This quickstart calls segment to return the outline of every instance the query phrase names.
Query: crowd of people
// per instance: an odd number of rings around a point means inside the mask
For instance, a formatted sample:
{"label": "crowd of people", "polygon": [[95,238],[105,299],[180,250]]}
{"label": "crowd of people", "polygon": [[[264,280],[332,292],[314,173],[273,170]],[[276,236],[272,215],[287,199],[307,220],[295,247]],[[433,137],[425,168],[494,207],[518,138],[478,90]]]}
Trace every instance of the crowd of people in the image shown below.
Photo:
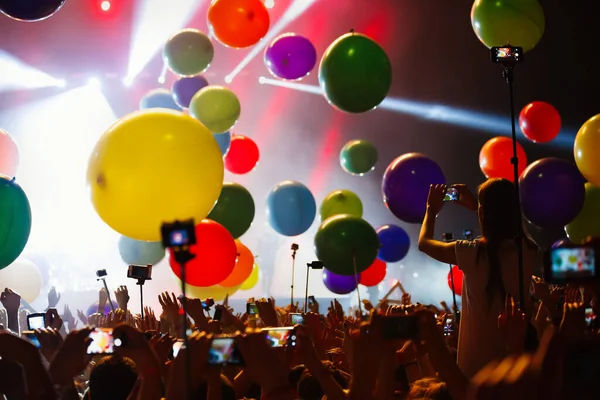
{"label": "crowd of people", "polygon": [[[532,274],[535,264],[542,262],[542,251],[525,235],[522,240],[522,274],[519,278],[518,220],[514,184],[501,178],[484,182],[475,197],[465,186],[457,186],[460,193],[458,204],[479,214],[481,238],[448,243],[434,240],[435,220],[444,205],[445,185],[432,186],[419,239],[419,250],[444,263],[458,265],[463,272],[462,310],[451,310],[445,305],[425,305],[412,301],[408,293],[399,301],[384,300],[375,305],[364,299],[359,310],[346,310],[335,300],[327,307],[312,302],[305,313],[297,304],[278,306],[273,299],[249,299],[258,313],[235,313],[226,300],[213,306],[207,299],[184,298],[166,292],[159,295],[160,313],[148,308],[138,315],[128,308],[129,294],[123,285],[114,293],[119,307],[105,315],[108,296],[104,289],[99,292],[98,312],[88,316],[77,310],[77,318],[51,289],[43,326],[31,332],[19,295],[6,287],[0,297],[4,310],[0,310],[0,391],[6,399],[227,399],[302,400],[437,399],[598,399],[597,383],[600,373],[599,319],[586,320],[586,307],[600,316],[600,284],[592,280],[579,284],[553,285]],[[283,343],[268,340],[269,329],[293,326]],[[520,299],[520,280],[525,283],[526,295]],[[293,317],[302,314],[300,324],[293,324]],[[99,332],[110,335],[102,343]],[[232,345],[225,345],[224,338],[230,338]],[[214,356],[225,348],[228,353]]]}

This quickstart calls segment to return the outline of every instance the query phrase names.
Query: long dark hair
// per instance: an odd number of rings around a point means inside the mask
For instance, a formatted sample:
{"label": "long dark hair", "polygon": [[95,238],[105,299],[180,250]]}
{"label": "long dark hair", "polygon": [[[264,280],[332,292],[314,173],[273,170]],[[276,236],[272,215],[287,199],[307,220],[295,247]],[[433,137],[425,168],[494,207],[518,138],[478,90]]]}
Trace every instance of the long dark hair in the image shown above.
{"label": "long dark hair", "polygon": [[502,242],[513,239],[517,236],[518,231],[517,214],[519,210],[516,203],[516,189],[513,183],[505,179],[494,178],[486,181],[478,188],[479,213],[482,235],[482,244],[481,248],[487,256],[490,269],[489,279],[485,289],[488,300],[488,308],[492,304],[495,294],[499,293],[502,300],[507,295],[502,277],[499,255],[499,248]]}

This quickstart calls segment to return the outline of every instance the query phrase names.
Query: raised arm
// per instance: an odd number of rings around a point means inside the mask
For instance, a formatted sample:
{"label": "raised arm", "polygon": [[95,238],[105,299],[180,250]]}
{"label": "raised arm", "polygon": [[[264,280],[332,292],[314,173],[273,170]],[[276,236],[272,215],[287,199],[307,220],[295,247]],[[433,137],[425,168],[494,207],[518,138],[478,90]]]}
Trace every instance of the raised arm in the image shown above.
{"label": "raised arm", "polygon": [[447,243],[434,239],[436,217],[441,210],[444,204],[443,200],[446,192],[446,185],[431,185],[428,196],[426,213],[422,225],[419,237],[418,246],[419,250],[438,261],[449,264],[456,264],[455,243]]}

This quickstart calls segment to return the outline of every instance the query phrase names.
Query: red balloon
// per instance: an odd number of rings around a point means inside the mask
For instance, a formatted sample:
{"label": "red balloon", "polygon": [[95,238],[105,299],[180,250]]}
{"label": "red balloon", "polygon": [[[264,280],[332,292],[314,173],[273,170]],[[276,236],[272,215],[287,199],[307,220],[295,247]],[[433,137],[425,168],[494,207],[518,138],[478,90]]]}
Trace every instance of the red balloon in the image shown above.
{"label": "red balloon", "polygon": [[553,140],[558,134],[561,128],[561,117],[557,110],[551,104],[541,101],[535,101],[525,106],[522,110],[519,117],[519,124],[522,131],[526,137],[534,142],[543,143]]}
{"label": "red balloon", "polygon": [[242,135],[232,135],[230,147],[224,159],[225,167],[227,170],[235,174],[245,174],[253,170],[257,164],[259,159],[259,150],[255,142],[251,139]]}
{"label": "red balloon", "polygon": [[[514,182],[514,172],[511,160],[513,156],[512,139],[507,137],[495,137],[486,142],[481,149],[479,157],[479,164],[482,171],[487,178],[504,178]],[[517,141],[518,168],[520,176],[527,166],[527,156],[522,146]]]}
{"label": "red balloon", "polygon": [[[234,268],[237,256],[237,249],[236,244],[232,236],[227,229],[218,223],[204,218],[195,228],[196,240],[196,245],[190,246],[190,251],[195,257],[186,264],[186,283],[195,286],[199,286],[206,287],[216,285],[223,281],[230,275]],[[177,277],[181,279],[180,266],[176,261],[172,250],[169,250],[170,257],[169,261],[171,268]]]}
{"label": "red balloon", "polygon": [[454,265],[451,270],[451,272],[448,272],[448,276],[447,279],[450,290],[452,290],[452,277],[454,280],[454,285],[455,293],[460,296],[462,295],[463,273],[459,268],[458,266]]}
{"label": "red balloon", "polygon": [[386,263],[376,258],[375,260],[367,269],[360,273],[360,278],[359,283],[365,286],[375,286],[382,282],[386,275],[387,268]]}
{"label": "red balloon", "polygon": [[262,0],[214,0],[209,7],[208,12],[208,23],[217,40],[227,46],[235,48],[243,48],[251,46],[255,44],[266,35],[270,24],[270,17],[267,9]]}

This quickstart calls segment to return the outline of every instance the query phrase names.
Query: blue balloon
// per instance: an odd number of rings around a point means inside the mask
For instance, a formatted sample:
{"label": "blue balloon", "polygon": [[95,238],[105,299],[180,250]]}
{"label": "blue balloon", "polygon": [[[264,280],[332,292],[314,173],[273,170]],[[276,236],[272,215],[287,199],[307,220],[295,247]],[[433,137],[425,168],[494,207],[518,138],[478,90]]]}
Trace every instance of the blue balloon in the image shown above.
{"label": "blue balloon", "polygon": [[231,141],[231,134],[230,132],[226,132],[224,133],[217,133],[213,134],[216,140],[223,155],[224,156],[226,155],[230,147]]}
{"label": "blue balloon", "polygon": [[163,247],[161,242],[150,242],[140,241],[123,236],[120,237],[118,245],[122,260],[127,264],[132,265],[145,265],[149,264],[154,265],[161,261],[165,255],[165,250]]}
{"label": "blue balloon", "polygon": [[277,232],[286,236],[296,236],[302,234],[311,227],[316,215],[316,203],[314,197],[308,188],[299,182],[291,181],[285,181],[280,183],[272,189],[267,198],[267,213],[269,222],[272,228]]}
{"label": "blue balloon", "polygon": [[[96,302],[89,306],[86,312],[86,316],[90,317],[89,316],[98,312],[98,301],[96,301]],[[112,311],[110,306],[107,301],[105,305],[103,313],[105,315],[109,314]],[[114,301],[112,301],[113,306],[115,310],[119,308],[117,303]]]}
{"label": "blue balloon", "polygon": [[401,261],[407,254],[410,247],[410,238],[404,229],[399,226],[391,224],[380,226],[376,231],[381,245],[378,254],[378,258],[385,262],[391,263]]}
{"label": "blue balloon", "polygon": [[178,105],[177,105],[170,91],[169,90],[160,88],[161,89],[155,89],[148,92],[143,96],[140,102],[139,108],[142,110],[154,108],[165,108],[180,111],[183,109]]}

